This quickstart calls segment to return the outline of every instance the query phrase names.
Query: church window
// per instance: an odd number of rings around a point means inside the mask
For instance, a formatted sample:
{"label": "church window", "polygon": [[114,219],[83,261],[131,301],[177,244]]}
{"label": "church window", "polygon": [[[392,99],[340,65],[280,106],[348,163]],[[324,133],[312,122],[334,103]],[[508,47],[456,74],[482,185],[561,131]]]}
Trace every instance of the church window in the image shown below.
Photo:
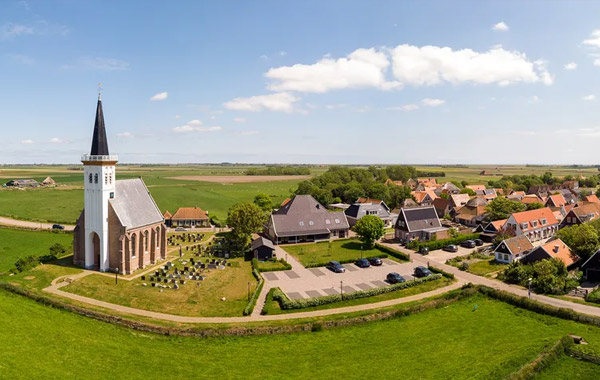
{"label": "church window", "polygon": [[112,171],[109,175],[109,183],[112,184],[112,179],[113,181],[112,176]]}
{"label": "church window", "polygon": [[97,185],[98,181],[98,176],[97,172],[94,176],[94,181]]}
{"label": "church window", "polygon": [[92,177],[93,177],[91,173],[89,175],[89,182],[91,185],[92,181]]}

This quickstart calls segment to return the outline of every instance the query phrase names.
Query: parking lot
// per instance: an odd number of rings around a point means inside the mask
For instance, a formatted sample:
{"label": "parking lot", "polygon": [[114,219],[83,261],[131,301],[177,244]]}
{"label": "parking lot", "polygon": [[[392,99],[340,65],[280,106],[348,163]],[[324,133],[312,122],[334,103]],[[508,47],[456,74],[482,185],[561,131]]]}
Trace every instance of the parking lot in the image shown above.
{"label": "parking lot", "polygon": [[372,266],[368,268],[360,268],[353,264],[344,264],[345,273],[334,273],[324,267],[306,269],[293,258],[289,256],[288,260],[294,268],[288,271],[262,273],[268,287],[278,287],[287,294],[290,299],[310,298],[328,295],[339,294],[341,289],[346,293],[378,287],[390,286],[385,281],[387,274],[391,272],[397,272],[408,281],[413,279],[414,263],[401,263],[388,259],[382,259],[382,266]]}

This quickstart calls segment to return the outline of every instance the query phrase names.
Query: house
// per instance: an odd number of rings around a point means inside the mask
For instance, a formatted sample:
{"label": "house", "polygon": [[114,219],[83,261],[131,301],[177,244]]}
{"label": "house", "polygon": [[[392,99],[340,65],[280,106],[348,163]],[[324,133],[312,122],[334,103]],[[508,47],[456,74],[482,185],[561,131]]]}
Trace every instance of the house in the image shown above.
{"label": "house", "polygon": [[512,230],[516,236],[526,235],[531,241],[535,241],[552,237],[558,229],[559,223],[551,209],[546,207],[547,208],[543,208],[514,213],[509,217],[503,227],[503,230]]}
{"label": "house", "polygon": [[538,195],[534,194],[528,194],[521,198],[520,202],[526,205],[537,203],[542,204],[543,206],[544,203],[540,197]]}
{"label": "house", "polygon": [[209,218],[207,212],[198,207],[182,207],[175,212],[170,219],[169,223],[173,228],[180,227],[190,228],[197,227],[210,227]]}
{"label": "house", "polygon": [[443,218],[446,215],[450,213],[451,209],[451,203],[450,199],[444,198],[437,198],[433,201],[433,205],[439,218]]}
{"label": "house", "polygon": [[426,186],[433,186],[437,185],[436,179],[434,178],[417,178],[417,184],[422,184]]}
{"label": "house", "polygon": [[344,212],[347,218],[350,227],[353,227],[364,215],[374,215],[380,218],[384,223],[387,228],[393,225],[393,218],[391,215],[389,207],[381,200],[370,199],[366,198],[359,198],[356,203],[347,208]]}
{"label": "house", "polygon": [[482,195],[486,189],[485,185],[467,185],[464,187],[473,191],[477,194]]}
{"label": "house", "polygon": [[265,261],[273,258],[274,254],[275,248],[273,244],[270,240],[263,237],[259,237],[251,242],[251,250],[253,257],[261,261]]}
{"label": "house", "polygon": [[581,265],[580,269],[583,273],[583,277],[588,281],[593,282],[600,282],[600,249]]}
{"label": "house", "polygon": [[502,231],[502,228],[507,219],[503,219],[501,220],[493,221],[486,224],[480,224],[475,231],[480,233],[480,239],[489,242],[493,241],[499,232]]}
{"label": "house", "polygon": [[520,260],[531,251],[534,247],[530,240],[524,235],[520,235],[507,239],[503,240],[496,248],[494,252],[495,260],[502,263],[510,263],[517,260]]}
{"label": "house", "polygon": [[418,184],[418,182],[417,181],[413,179],[409,179],[406,183],[406,186],[410,188],[411,190],[415,190]]}
{"label": "house", "polygon": [[341,211],[329,211],[318,202],[310,195],[297,195],[285,203],[282,207],[272,212],[267,223],[267,236],[275,244],[310,242],[340,238],[344,238],[348,236],[348,232],[350,227],[345,213]]}
{"label": "house", "polygon": [[395,238],[403,240],[406,239],[411,240],[415,239],[424,240],[429,240],[434,236],[439,239],[444,238],[448,236],[448,229],[442,226],[435,209],[432,205],[414,208],[403,208],[400,212],[395,227]]}
{"label": "house", "polygon": [[427,205],[432,205],[434,201],[437,197],[433,191],[429,190],[425,191],[412,191],[411,194],[414,198],[417,204],[424,206]]}
{"label": "house", "polygon": [[595,194],[591,194],[583,197],[583,201],[587,202],[591,202],[600,204],[600,200]]}
{"label": "house", "polygon": [[[461,189],[451,182],[446,182],[437,189],[436,192],[437,195],[442,194],[440,193],[450,194],[460,194],[461,190]],[[438,190],[439,192],[439,194],[438,193],[437,192]]]}
{"label": "house", "polygon": [[521,201],[521,199],[527,194],[523,191],[513,191],[505,198],[512,200]]}
{"label": "house", "polygon": [[576,225],[595,220],[600,216],[600,204],[591,202],[584,202],[579,204],[578,204],[569,211],[565,216],[560,224],[559,228],[563,228],[569,226]]}
{"label": "house", "polygon": [[48,177],[41,182],[42,187],[43,186],[49,186],[56,185],[56,183],[52,178],[48,176]]}
{"label": "house", "polygon": [[563,195],[559,193],[560,194],[557,194],[549,195],[545,203],[545,207],[555,208],[559,208],[565,206],[567,203]]}
{"label": "house", "polygon": [[165,220],[165,224],[167,227],[171,227],[171,221],[172,215],[167,209],[163,215],[163,219]]}
{"label": "house", "polygon": [[454,195],[450,195],[451,205],[452,208],[458,208],[463,206],[467,204],[471,197],[467,194],[456,194]]}
{"label": "house", "polygon": [[549,242],[534,249],[521,260],[522,263],[532,263],[546,259],[556,258],[562,261],[568,269],[572,269],[579,260],[580,258],[575,254],[572,251],[561,239],[557,239]]}
{"label": "house", "polygon": [[384,184],[387,186],[394,185],[399,186],[403,186],[403,181],[397,180],[399,181],[395,181],[388,178],[385,182]]}
{"label": "house", "polygon": [[6,183],[5,185],[9,187],[25,188],[26,187],[38,187],[39,183],[33,179],[15,179]]}
{"label": "house", "polygon": [[480,224],[483,220],[485,216],[486,210],[488,203],[484,198],[478,197],[474,197],[467,202],[467,204],[457,210],[454,216],[454,220],[458,223],[468,226],[476,226]]}

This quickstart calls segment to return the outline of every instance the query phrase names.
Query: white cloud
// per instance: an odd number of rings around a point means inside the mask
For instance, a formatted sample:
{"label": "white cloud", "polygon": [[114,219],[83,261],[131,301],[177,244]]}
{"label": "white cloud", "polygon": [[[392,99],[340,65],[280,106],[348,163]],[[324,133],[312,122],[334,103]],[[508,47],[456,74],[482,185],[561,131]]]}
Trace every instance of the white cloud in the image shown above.
{"label": "white cloud", "polygon": [[325,108],[329,110],[337,109],[342,108],[344,108],[348,105],[344,104],[340,103],[341,104],[331,104],[325,105]]}
{"label": "white cloud", "polygon": [[301,99],[289,93],[282,92],[272,94],[255,96],[244,98],[235,98],[231,101],[224,103],[224,107],[231,110],[236,110],[256,112],[265,109],[273,111],[290,112],[294,111],[294,104]]}
{"label": "white cloud", "polygon": [[421,101],[421,103],[422,105],[432,107],[437,107],[443,105],[445,102],[445,100],[432,98],[426,98]]}
{"label": "white cloud", "polygon": [[233,121],[240,123],[245,123],[247,121],[246,118],[240,117],[237,117],[233,118]]}
{"label": "white cloud", "polygon": [[34,144],[34,141],[30,139],[24,139],[23,141],[22,139],[20,143],[25,145]]}
{"label": "white cloud", "polygon": [[505,22],[501,21],[492,26],[492,30],[497,31],[508,31],[509,29],[509,27]]}
{"label": "white cloud", "polygon": [[501,46],[497,46],[486,52],[480,53],[470,49],[454,50],[448,47],[400,45],[392,50],[393,66],[393,72],[396,78],[403,82],[417,86],[426,85],[437,85],[446,82],[454,84],[469,82],[479,84],[497,84],[502,86],[520,82],[531,83],[541,82],[549,86],[554,80],[546,68],[546,62],[542,60],[531,61],[521,52],[504,50]]}
{"label": "white cloud", "polygon": [[34,28],[30,26],[10,23],[5,23],[0,30],[0,35],[3,39],[7,39],[27,35],[33,35],[35,32]]}
{"label": "white cloud", "polygon": [[352,88],[371,87],[386,90],[401,86],[397,81],[386,81],[385,72],[391,63],[384,52],[371,49],[358,49],[351,53],[347,57],[335,59],[325,57],[316,63],[310,65],[304,64],[296,64],[292,66],[284,66],[270,69],[264,76],[274,81],[267,87],[274,91],[292,91],[318,93],[323,93],[333,90]]}
{"label": "white cloud", "polygon": [[590,56],[594,58],[593,64],[596,66],[600,66],[600,29],[595,29],[591,34],[590,38],[584,40],[582,43],[590,48],[591,52],[590,51]]}
{"label": "white cloud", "polygon": [[584,97],[583,95],[582,100],[587,101],[592,101],[596,99],[594,98],[596,98],[594,94],[590,94],[585,96]]}
{"label": "white cloud", "polygon": [[49,142],[55,144],[60,144],[65,143],[65,140],[62,139],[57,137],[54,137],[50,139]]}
{"label": "white cloud", "polygon": [[178,114],[177,114],[173,117],[176,119],[180,119],[182,117]]}
{"label": "white cloud", "polygon": [[135,136],[132,133],[128,132],[121,132],[123,133],[118,133],[117,136],[119,138],[132,138]]}
{"label": "white cloud", "polygon": [[202,122],[196,119],[192,120],[185,125],[173,128],[173,131],[177,133],[201,132],[214,132],[222,130],[222,127],[218,126],[204,127]]}
{"label": "white cloud", "polygon": [[168,95],[168,92],[161,92],[156,94],[150,98],[150,101],[159,101],[167,99]]}
{"label": "white cloud", "polygon": [[570,62],[564,65],[565,70],[576,70],[577,68],[577,63],[573,62]]}
{"label": "white cloud", "polygon": [[281,51],[277,54],[279,54],[279,56],[286,56],[287,54],[287,52],[285,51]]}
{"label": "white cloud", "polygon": [[6,56],[9,58],[13,61],[20,64],[27,65],[32,65],[36,62],[35,61],[34,59],[25,55],[19,54],[7,54]]}
{"label": "white cloud", "polygon": [[104,71],[124,71],[129,70],[129,63],[118,59],[101,57],[83,57],[78,60],[77,64],[67,64],[62,66],[63,69],[70,69],[79,68]]}
{"label": "white cloud", "polygon": [[419,108],[420,107],[416,104],[407,104],[405,105],[392,107],[388,107],[387,110],[392,110],[411,111],[418,110]]}
{"label": "white cloud", "polygon": [[11,39],[23,36],[31,36],[35,35],[39,36],[48,35],[57,35],[64,36],[68,34],[69,30],[66,26],[58,24],[54,24],[44,20],[38,20],[28,25],[11,23],[4,23],[0,29],[0,39]]}

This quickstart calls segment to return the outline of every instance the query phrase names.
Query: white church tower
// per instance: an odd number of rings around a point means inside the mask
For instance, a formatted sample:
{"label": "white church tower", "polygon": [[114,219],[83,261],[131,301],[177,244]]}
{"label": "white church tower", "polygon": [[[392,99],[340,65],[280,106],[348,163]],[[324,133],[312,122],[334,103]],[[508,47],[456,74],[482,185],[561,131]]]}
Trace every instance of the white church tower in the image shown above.
{"label": "white church tower", "polygon": [[109,265],[109,235],[108,214],[109,200],[115,197],[115,166],[119,158],[109,153],[103,114],[101,97],[99,93],[91,150],[90,154],[82,155],[82,160],[84,167],[85,206],[84,210],[85,230],[85,268],[97,268],[101,271],[108,271],[112,269]]}

